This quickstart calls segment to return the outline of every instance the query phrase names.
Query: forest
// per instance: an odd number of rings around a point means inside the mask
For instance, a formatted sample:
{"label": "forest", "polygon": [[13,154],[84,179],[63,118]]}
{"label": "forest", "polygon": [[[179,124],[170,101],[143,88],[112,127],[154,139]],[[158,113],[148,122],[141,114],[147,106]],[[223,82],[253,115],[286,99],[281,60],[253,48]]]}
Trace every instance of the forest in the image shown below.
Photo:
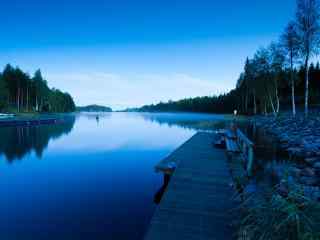
{"label": "forest", "polygon": [[[273,112],[271,103],[268,99],[266,88],[261,89],[262,93],[258,92],[256,99],[256,110],[254,106],[254,96],[252,92],[250,92],[250,86],[246,84],[245,74],[241,74],[235,89],[226,94],[218,96],[211,96],[191,98],[175,101],[162,102],[152,105],[147,105],[135,110],[145,112],[193,112],[216,113],[231,113],[235,110],[243,114],[266,113]],[[287,69],[282,69],[278,76],[277,85],[279,102],[278,106],[275,100],[275,96],[273,96],[274,111],[276,112],[281,110],[280,105],[283,110],[289,110],[291,107],[291,88],[289,80],[290,76],[290,71]],[[310,89],[309,96],[309,100],[310,106],[317,107],[320,103],[320,63],[315,64],[311,64],[309,70],[309,85]],[[304,102],[305,83],[304,82],[305,71],[303,67],[298,68],[300,69],[294,69],[295,102],[297,106],[303,106]]]}
{"label": "forest", "polygon": [[75,104],[71,95],[54,88],[49,88],[47,82],[43,77],[40,70],[37,70],[32,77],[27,73],[23,71],[18,67],[13,67],[8,64],[0,74],[0,112],[12,112],[16,113],[25,112],[71,112],[75,111]]}
{"label": "forest", "polygon": [[297,106],[302,109],[307,117],[310,106],[317,106],[320,102],[320,70],[319,63],[315,63],[320,49],[320,12],[317,0],[297,0],[297,6],[296,13],[293,20],[288,23],[278,40],[274,41],[265,47],[260,47],[256,52],[253,57],[246,59],[243,70],[238,79],[235,88],[228,93],[217,96],[198,97],[169,102],[143,106],[137,111],[172,111],[220,113],[233,113],[235,109],[240,114],[272,114],[276,115],[282,110],[291,110],[294,116],[297,111]]}
{"label": "forest", "polygon": [[81,112],[112,112],[112,109],[109,107],[98,105],[89,105],[87,106],[80,106],[76,107],[76,111]]}

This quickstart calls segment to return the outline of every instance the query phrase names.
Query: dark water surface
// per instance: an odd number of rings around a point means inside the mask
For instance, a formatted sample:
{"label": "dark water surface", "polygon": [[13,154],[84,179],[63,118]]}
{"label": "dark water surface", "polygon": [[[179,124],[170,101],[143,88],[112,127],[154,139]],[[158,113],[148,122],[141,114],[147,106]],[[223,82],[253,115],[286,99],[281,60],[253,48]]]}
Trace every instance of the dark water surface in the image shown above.
{"label": "dark water surface", "polygon": [[154,196],[162,184],[162,176],[154,172],[154,165],[195,133],[197,128],[218,127],[225,119],[220,115],[186,114],[149,114],[127,113],[102,114],[97,120],[95,114],[81,114],[69,116],[67,122],[63,124],[26,127],[4,127],[0,129],[0,239],[129,239],[133,240],[142,238],[154,211]]}

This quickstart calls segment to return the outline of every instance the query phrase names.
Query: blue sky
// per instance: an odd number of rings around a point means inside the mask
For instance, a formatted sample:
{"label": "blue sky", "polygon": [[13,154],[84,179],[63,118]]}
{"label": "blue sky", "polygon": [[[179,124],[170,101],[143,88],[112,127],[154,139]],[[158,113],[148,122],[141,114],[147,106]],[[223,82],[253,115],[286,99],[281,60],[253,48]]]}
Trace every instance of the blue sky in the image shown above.
{"label": "blue sky", "polygon": [[108,105],[116,109],[169,100],[175,100],[185,97],[211,95],[225,92],[234,87],[246,57],[252,55],[257,48],[277,39],[287,22],[294,17],[295,0],[271,0],[267,1],[249,0],[234,1],[168,0],[155,1],[103,0],[62,0],[48,1],[30,0],[26,1],[12,0],[3,2],[0,17],[2,32],[0,40],[0,66],[10,63],[19,66],[31,74],[39,67],[51,86],[70,92],[79,106],[94,103]]}

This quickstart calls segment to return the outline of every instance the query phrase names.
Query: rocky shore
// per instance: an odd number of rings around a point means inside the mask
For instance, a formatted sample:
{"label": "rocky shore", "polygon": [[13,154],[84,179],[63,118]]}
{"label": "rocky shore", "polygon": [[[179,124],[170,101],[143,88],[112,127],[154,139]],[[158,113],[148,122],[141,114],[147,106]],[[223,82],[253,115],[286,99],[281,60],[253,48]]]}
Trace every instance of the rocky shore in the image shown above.
{"label": "rocky shore", "polygon": [[300,114],[293,118],[289,113],[277,117],[269,116],[261,116],[253,117],[252,121],[256,126],[264,129],[278,139],[280,148],[288,153],[289,157],[293,163],[289,170],[292,176],[301,184],[309,186],[320,186],[320,113],[313,113],[307,118]]}

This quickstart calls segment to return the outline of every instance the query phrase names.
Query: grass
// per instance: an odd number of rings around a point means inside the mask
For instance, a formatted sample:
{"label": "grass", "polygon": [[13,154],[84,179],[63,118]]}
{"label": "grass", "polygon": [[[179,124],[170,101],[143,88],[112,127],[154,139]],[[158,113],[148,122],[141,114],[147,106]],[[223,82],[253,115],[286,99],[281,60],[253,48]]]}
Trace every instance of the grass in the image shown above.
{"label": "grass", "polygon": [[305,196],[302,190],[296,187],[290,188],[287,195],[280,194],[280,184],[263,196],[258,197],[253,195],[247,196],[241,206],[243,213],[243,217],[240,226],[242,234],[245,233],[246,237],[245,239],[256,240],[282,240],[286,239],[293,240],[320,240],[320,203]]}

